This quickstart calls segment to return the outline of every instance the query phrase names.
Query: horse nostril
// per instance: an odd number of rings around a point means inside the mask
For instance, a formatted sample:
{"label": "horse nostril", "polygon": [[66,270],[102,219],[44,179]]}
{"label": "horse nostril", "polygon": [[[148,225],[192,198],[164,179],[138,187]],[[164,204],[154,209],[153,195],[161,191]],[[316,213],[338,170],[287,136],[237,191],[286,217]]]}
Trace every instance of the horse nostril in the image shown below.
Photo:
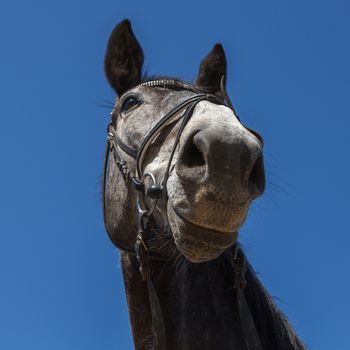
{"label": "horse nostril", "polygon": [[195,168],[205,166],[206,163],[203,154],[195,143],[193,137],[191,137],[187,142],[183,150],[181,160],[182,165],[189,168]]}
{"label": "horse nostril", "polygon": [[249,177],[248,184],[250,192],[256,197],[260,196],[264,191],[265,189],[265,175],[264,168],[263,157],[264,156],[260,155],[253,167]]}

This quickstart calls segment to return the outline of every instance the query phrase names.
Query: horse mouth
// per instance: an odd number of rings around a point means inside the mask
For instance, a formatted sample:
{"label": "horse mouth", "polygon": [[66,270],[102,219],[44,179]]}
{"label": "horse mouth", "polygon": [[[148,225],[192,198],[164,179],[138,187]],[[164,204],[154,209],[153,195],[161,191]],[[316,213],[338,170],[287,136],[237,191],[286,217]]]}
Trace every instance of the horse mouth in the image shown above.
{"label": "horse mouth", "polygon": [[212,260],[218,257],[227,249],[237,241],[238,232],[226,232],[210,229],[193,223],[179,214],[172,204],[168,202],[168,216],[172,231],[175,243],[179,251],[190,261],[194,263],[198,263]]}

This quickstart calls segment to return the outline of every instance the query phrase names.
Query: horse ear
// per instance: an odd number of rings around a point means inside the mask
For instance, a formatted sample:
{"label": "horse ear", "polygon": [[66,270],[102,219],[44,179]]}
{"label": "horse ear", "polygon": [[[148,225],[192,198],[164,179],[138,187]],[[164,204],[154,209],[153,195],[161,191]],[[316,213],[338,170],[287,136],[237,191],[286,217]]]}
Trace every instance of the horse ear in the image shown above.
{"label": "horse ear", "polygon": [[196,85],[200,88],[211,93],[215,94],[221,91],[221,81],[222,77],[226,78],[226,68],[227,66],[225,53],[221,44],[215,44],[215,45],[209,54],[202,61],[200,65],[198,76],[196,81]]}
{"label": "horse ear", "polygon": [[144,59],[143,52],[132,30],[131,25],[129,20],[125,19],[116,26],[112,32],[107,46],[107,50],[105,58],[105,72],[107,79],[119,96],[127,90],[141,82],[141,72]]}

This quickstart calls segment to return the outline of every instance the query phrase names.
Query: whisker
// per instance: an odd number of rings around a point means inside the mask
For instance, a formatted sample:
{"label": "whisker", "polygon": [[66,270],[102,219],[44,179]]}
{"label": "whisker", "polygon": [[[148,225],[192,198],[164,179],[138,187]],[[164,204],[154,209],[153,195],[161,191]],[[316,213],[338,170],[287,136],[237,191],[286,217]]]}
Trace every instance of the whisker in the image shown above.
{"label": "whisker", "polygon": [[112,106],[105,105],[99,104],[96,106],[104,108],[111,110],[111,107],[114,107]]}
{"label": "whisker", "polygon": [[187,269],[190,264],[190,262],[181,255],[182,259],[179,259],[179,260],[176,267],[175,272],[177,274],[181,274],[185,273]]}
{"label": "whisker", "polygon": [[172,259],[177,259],[177,255],[175,254],[180,253],[176,250],[178,249],[174,249],[173,253],[165,263],[163,267],[158,276],[158,281],[162,276],[162,275],[170,269],[173,264],[168,264],[170,263]]}
{"label": "whisker", "polygon": [[105,99],[102,99],[103,102],[109,104],[107,105],[112,105],[110,106],[114,107],[115,103]]}
{"label": "whisker", "polygon": [[182,262],[186,259],[181,259],[181,256],[179,256],[176,263],[175,268],[175,274],[178,275],[180,273],[182,264],[184,263]]}

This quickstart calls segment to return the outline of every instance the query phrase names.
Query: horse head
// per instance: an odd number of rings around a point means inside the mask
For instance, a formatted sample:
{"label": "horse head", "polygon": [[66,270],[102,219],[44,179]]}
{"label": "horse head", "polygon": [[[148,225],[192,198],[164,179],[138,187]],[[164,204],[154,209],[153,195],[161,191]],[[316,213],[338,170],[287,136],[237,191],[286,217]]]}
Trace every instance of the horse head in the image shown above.
{"label": "horse head", "polygon": [[[192,262],[208,261],[217,257],[237,240],[237,234],[246,219],[250,203],[264,192],[265,180],[262,147],[262,139],[259,134],[243,125],[230,104],[224,86],[226,74],[226,60],[224,50],[220,44],[216,44],[210,53],[201,62],[197,79],[192,85],[178,80],[161,78],[153,79],[142,78],[143,52],[132,31],[129,21],[125,20],[114,29],[109,40],[105,60],[105,70],[107,78],[117,95],[109,133],[116,137],[115,148],[121,159],[109,162],[106,169],[105,196],[106,226],[112,240],[116,245],[133,249],[138,229],[138,219],[134,215],[140,195],[142,205],[149,212],[152,207],[150,236],[147,240],[148,247],[164,256],[170,256],[176,250]],[[120,167],[127,164],[127,176],[134,173],[144,193],[151,194],[153,189],[157,193],[149,196],[138,193],[126,182]]]}

